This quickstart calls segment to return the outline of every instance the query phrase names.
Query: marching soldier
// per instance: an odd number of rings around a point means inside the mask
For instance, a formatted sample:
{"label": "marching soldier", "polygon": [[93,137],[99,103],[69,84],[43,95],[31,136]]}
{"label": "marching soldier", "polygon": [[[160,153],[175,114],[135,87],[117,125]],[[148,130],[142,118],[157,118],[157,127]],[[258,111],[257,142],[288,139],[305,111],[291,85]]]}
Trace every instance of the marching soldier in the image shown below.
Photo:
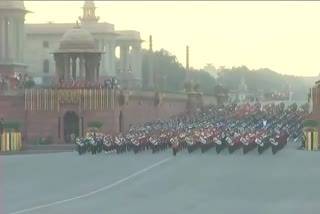
{"label": "marching soldier", "polygon": [[[122,134],[111,136],[105,136],[98,134],[83,140],[85,146],[88,152],[95,154],[103,149],[108,153],[116,150],[118,154],[128,151],[133,150],[135,154],[141,151],[152,149],[153,154],[171,147],[174,155],[178,152],[186,148],[191,152],[197,149],[201,145],[204,151],[215,145],[218,153],[227,147],[230,153],[243,146],[245,153],[260,145],[265,145],[260,152],[267,148],[270,142],[275,143],[262,133],[270,133],[274,130],[278,131],[279,138],[272,137],[277,142],[279,141],[281,145],[275,147],[275,151],[281,149],[287,142],[288,133],[302,133],[302,128],[301,123],[307,112],[298,110],[294,105],[288,108],[283,111],[282,105],[270,105],[262,106],[259,104],[253,106],[247,105],[240,106],[236,105],[228,105],[222,108],[214,107],[198,112],[181,114],[166,121],[155,121],[147,123],[141,126],[131,127],[129,131],[126,135]],[[294,138],[301,135],[293,134]],[[76,144],[79,145],[79,139]]]}
{"label": "marching soldier", "polygon": [[170,139],[171,143],[172,143],[172,147],[173,155],[176,156],[176,155],[179,150],[179,141],[178,137],[174,137]]}
{"label": "marching soldier", "polygon": [[302,135],[301,144],[302,142],[301,148],[304,149],[305,149],[306,139],[306,138],[305,134]]}
{"label": "marching soldier", "polygon": [[84,154],[86,152],[85,149],[84,143],[82,142],[80,138],[76,138],[77,150],[79,154],[80,155]]}

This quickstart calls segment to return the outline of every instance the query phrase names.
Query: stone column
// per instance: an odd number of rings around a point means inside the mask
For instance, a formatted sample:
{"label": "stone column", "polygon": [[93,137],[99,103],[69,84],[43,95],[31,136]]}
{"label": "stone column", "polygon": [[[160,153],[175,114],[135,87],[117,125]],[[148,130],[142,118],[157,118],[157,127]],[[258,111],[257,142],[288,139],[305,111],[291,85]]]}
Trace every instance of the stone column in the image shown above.
{"label": "stone column", "polygon": [[21,47],[23,44],[21,40],[22,31],[21,27],[21,23],[20,18],[17,18],[16,20],[17,36],[17,60],[18,62],[22,62],[21,49]]}
{"label": "stone column", "polygon": [[4,42],[5,38],[5,21],[4,16],[0,16],[0,62],[3,62],[4,61],[5,51],[5,40]]}
{"label": "stone column", "polygon": [[142,63],[141,53],[141,49],[140,45],[134,45],[132,48],[132,67],[135,78],[140,82],[142,79],[141,63]]}
{"label": "stone column", "polygon": [[108,74],[111,76],[116,76],[116,57],[115,53],[116,45],[114,41],[113,41],[109,43],[109,48],[106,50],[109,51],[109,60],[110,64]]}
{"label": "stone column", "polygon": [[126,44],[121,44],[120,49],[120,53],[121,69],[126,72],[127,70],[128,72],[128,56],[129,46]]}
{"label": "stone column", "polygon": [[21,44],[20,43],[20,32],[19,19],[17,18],[15,19],[14,20],[15,36],[15,41],[16,45],[15,50],[15,61],[17,62],[21,62],[20,59],[20,48]]}
{"label": "stone column", "polygon": [[134,57],[135,57],[133,53],[133,48],[130,44],[129,46],[128,51],[128,58],[127,62],[128,64],[127,68],[128,67],[127,71],[130,70],[131,70],[131,71],[134,75],[134,69],[133,71],[134,65],[134,59],[135,61]]}
{"label": "stone column", "polygon": [[106,76],[107,69],[106,64],[106,60],[109,53],[106,53],[105,49],[106,43],[104,39],[103,38],[100,42],[100,51],[104,52],[104,55],[102,59],[101,57],[101,62],[99,66],[100,75],[105,76]]}
{"label": "stone column", "polygon": [[96,65],[94,57],[91,55],[90,58],[89,62],[90,72],[90,76],[92,81],[95,81],[96,79]]}
{"label": "stone column", "polygon": [[89,62],[87,61],[89,61],[87,56],[85,56],[84,59],[84,78],[87,82],[89,79],[89,71],[88,66]]}
{"label": "stone column", "polygon": [[96,60],[97,60],[96,65],[96,81],[98,81],[100,76],[100,71],[101,59],[101,55],[99,54],[95,57],[97,57]]}
{"label": "stone column", "polygon": [[70,58],[68,54],[67,53],[64,57],[64,80],[70,80]]}
{"label": "stone column", "polygon": [[101,42],[101,46],[100,50],[105,53],[104,54],[104,55],[101,59],[100,68],[100,72],[102,76],[106,76],[106,73],[108,69],[107,70],[106,63],[108,58],[107,58],[109,53],[108,53],[105,51],[106,47],[106,43],[104,39],[102,39]]}
{"label": "stone column", "polygon": [[153,52],[151,51],[149,51],[149,70],[148,87],[149,89],[153,89],[155,86],[155,77],[153,69]]}
{"label": "stone column", "polygon": [[9,47],[9,56],[10,62],[15,62],[16,56],[16,39],[17,35],[16,30],[16,24],[14,18],[10,17],[9,20],[8,29],[9,27],[9,35],[8,39]]}
{"label": "stone column", "polygon": [[77,56],[75,61],[76,67],[76,80],[80,80],[80,64],[79,60],[80,62],[79,56]]}
{"label": "stone column", "polygon": [[74,81],[78,78],[76,76],[77,74],[76,67],[76,63],[77,57],[73,56],[72,56],[71,60],[72,68],[72,78]]}
{"label": "stone column", "polygon": [[19,20],[19,27],[20,31],[19,29],[20,43],[20,60],[23,64],[24,62],[24,50],[25,46],[24,48],[25,42],[25,24],[24,26],[25,19],[25,15],[22,15]]}
{"label": "stone column", "polygon": [[64,63],[62,59],[61,61],[61,56],[57,54],[54,54],[55,65],[55,69],[56,75],[58,79],[59,82],[60,79],[64,79],[64,77],[63,66],[60,65],[65,65],[62,63]]}
{"label": "stone column", "polygon": [[69,56],[69,74],[70,72],[69,76],[69,80],[72,80],[72,67],[73,69],[72,62],[72,58],[73,57]]}
{"label": "stone column", "polygon": [[96,81],[98,80],[98,73],[100,69],[100,61],[97,60],[99,60],[98,55],[94,54],[91,58],[92,75],[93,80]]}
{"label": "stone column", "polygon": [[92,57],[90,56],[85,56],[85,80],[91,81],[94,80],[93,72],[92,67]]}
{"label": "stone column", "polygon": [[85,60],[83,55],[81,55],[79,61],[80,73],[79,78],[80,76],[80,80],[84,80],[85,78]]}
{"label": "stone column", "polygon": [[5,22],[4,20],[5,27],[4,25],[5,30],[4,45],[5,43],[4,50],[4,57],[5,61],[8,61],[9,55],[9,49],[8,51],[9,47],[9,26],[8,21],[9,21],[7,17],[5,17]]}
{"label": "stone column", "polygon": [[8,62],[12,62],[12,38],[13,40],[12,33],[12,23],[11,23],[12,21],[10,17],[8,17],[7,22],[8,20],[7,25],[7,51],[6,49],[7,56],[7,60]]}
{"label": "stone column", "polygon": [[97,81],[97,74],[98,66],[97,57],[94,53],[94,55],[91,55],[90,58],[90,64],[89,62],[90,70],[90,76],[92,81]]}

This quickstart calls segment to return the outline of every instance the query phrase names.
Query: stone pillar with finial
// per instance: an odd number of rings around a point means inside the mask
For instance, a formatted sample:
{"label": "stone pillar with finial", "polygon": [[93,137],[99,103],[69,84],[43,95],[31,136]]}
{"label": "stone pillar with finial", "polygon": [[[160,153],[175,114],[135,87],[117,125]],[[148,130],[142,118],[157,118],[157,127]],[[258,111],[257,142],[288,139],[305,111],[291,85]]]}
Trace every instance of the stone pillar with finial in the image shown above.
{"label": "stone pillar with finial", "polygon": [[152,35],[150,35],[149,38],[149,71],[148,88],[150,89],[154,89],[155,83],[154,73],[153,68],[153,49],[152,44],[153,46],[152,41]]}
{"label": "stone pillar with finial", "polygon": [[185,89],[188,93],[188,91],[192,91],[193,90],[193,86],[192,83],[190,70],[189,65],[189,46],[186,46],[186,61],[185,76]]}
{"label": "stone pillar with finial", "polygon": [[196,90],[194,82],[192,80],[192,74],[189,67],[189,46],[186,46],[186,70],[185,83],[187,87],[186,90],[188,93],[188,100],[186,106],[187,111],[190,112],[195,112],[202,109],[204,105],[202,93]]}
{"label": "stone pillar with finial", "polygon": [[186,46],[186,73],[185,82],[187,83],[191,83],[191,80],[189,66],[189,46]]}

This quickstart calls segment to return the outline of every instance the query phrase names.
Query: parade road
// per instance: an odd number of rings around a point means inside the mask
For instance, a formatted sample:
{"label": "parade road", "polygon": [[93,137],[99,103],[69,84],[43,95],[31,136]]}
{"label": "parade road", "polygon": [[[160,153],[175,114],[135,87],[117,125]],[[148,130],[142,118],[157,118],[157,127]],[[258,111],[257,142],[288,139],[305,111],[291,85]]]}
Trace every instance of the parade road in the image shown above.
{"label": "parade road", "polygon": [[256,150],[244,156],[240,150],[231,155],[225,151],[217,155],[213,149],[203,155],[199,150],[189,155],[185,150],[173,158],[171,149],[154,155],[149,151],[135,155],[131,153],[121,155],[113,154],[109,155],[101,154],[80,156],[76,153],[63,153],[32,155],[6,156],[1,157],[1,213],[8,214],[28,213],[37,214],[99,214],[103,213],[118,214],[187,214],[191,213],[232,214],[315,214],[320,212],[320,167],[320,152],[311,152],[295,150],[298,144],[291,144],[277,154],[272,155],[270,150],[259,156]]}

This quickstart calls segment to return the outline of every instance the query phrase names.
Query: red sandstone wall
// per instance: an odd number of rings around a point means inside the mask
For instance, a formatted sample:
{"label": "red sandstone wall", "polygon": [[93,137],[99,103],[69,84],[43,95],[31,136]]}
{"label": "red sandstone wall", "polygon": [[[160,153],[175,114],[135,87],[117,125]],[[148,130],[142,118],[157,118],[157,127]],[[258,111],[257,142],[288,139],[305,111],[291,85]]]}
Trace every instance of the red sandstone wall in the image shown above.
{"label": "red sandstone wall", "polygon": [[84,122],[83,120],[84,126],[84,131],[85,133],[88,129],[88,122],[94,121],[98,121],[102,122],[103,126],[101,129],[101,132],[106,134],[110,134],[117,133],[119,129],[119,113],[115,110],[116,111],[109,110],[111,111],[99,112],[84,112],[80,115],[83,116]]}
{"label": "red sandstone wall", "polygon": [[177,97],[175,96],[165,95],[165,97],[162,104],[159,107],[159,115],[161,119],[167,119],[174,115],[178,114],[185,111],[186,110],[187,96],[183,96]]}
{"label": "red sandstone wall", "polygon": [[0,118],[3,118],[5,122],[6,121],[20,121],[22,126],[21,129],[22,133],[25,126],[24,121],[25,114],[24,113],[24,96],[4,96],[0,95]]}
{"label": "red sandstone wall", "polygon": [[[174,95],[168,94],[162,95],[161,103],[157,106],[155,104],[155,97],[154,93],[132,93],[124,105],[120,107],[117,102],[114,110],[91,112],[89,111],[79,112],[79,106],[61,106],[60,111],[59,112],[53,111],[31,111],[25,112],[24,107],[24,97],[22,96],[18,97],[0,96],[0,118],[2,117],[6,120],[18,120],[22,122],[22,134],[30,140],[37,139],[40,137],[47,137],[52,136],[56,143],[64,143],[63,122],[64,114],[68,111],[75,111],[81,120],[83,117],[84,133],[88,130],[87,124],[91,121],[100,121],[104,124],[101,130],[104,133],[110,133],[110,134],[119,132],[120,126],[120,111],[123,115],[123,130],[127,131],[131,125],[135,125],[142,124],[149,121],[161,119],[167,119],[186,110],[187,96],[185,95]],[[214,103],[216,102],[215,98],[209,97],[204,97],[204,104]],[[59,116],[60,118],[60,139],[59,136]],[[81,121],[80,123],[80,130],[81,128]]]}
{"label": "red sandstone wall", "polygon": [[0,117],[3,117],[4,119],[13,120],[22,120],[20,119],[24,117],[24,97],[22,96],[1,96],[0,94]]}
{"label": "red sandstone wall", "polygon": [[[119,125],[118,123],[117,114],[112,111],[98,112],[79,112],[77,106],[62,106],[59,112],[42,112],[30,111],[26,113],[27,117],[27,134],[28,140],[34,140],[40,137],[53,137],[55,142],[60,143],[64,143],[64,116],[67,111],[74,111],[78,116],[80,120],[79,127],[81,134],[82,128],[82,124],[81,120],[83,119],[83,136],[88,130],[88,122],[95,121],[99,121],[103,123],[103,127],[100,129],[104,133],[110,133],[110,134],[118,132]],[[59,123],[59,117],[60,119],[60,126]],[[60,134],[58,133],[60,128]]]}
{"label": "red sandstone wall", "polygon": [[143,96],[134,95],[130,97],[128,101],[121,109],[124,117],[124,130],[127,131],[131,125],[135,125],[142,124],[149,121],[163,119],[167,119],[174,115],[185,111],[186,105],[187,96],[164,95],[160,104],[161,105],[155,106],[154,100],[155,100],[154,94],[143,94]]}
{"label": "red sandstone wall", "polygon": [[123,115],[124,129],[125,131],[129,129],[130,125],[136,125],[144,123],[151,120],[156,120],[154,119],[158,118],[156,109],[155,108],[154,103],[152,99],[142,99],[140,100],[139,98],[133,99],[131,98],[128,102],[128,103],[123,106],[120,110],[119,113],[121,110]]}
{"label": "red sandstone wall", "polygon": [[[48,111],[44,112],[34,111],[29,111],[27,112],[26,113],[26,130],[27,136],[26,136],[29,142],[33,141],[33,142],[37,141],[40,137],[46,138],[49,137],[53,137],[53,141],[57,143],[59,143],[63,137],[63,132],[61,132],[61,127],[60,130],[60,139],[58,135],[59,131],[58,129],[59,127],[59,116],[56,112],[52,111],[52,112]],[[63,119],[61,118],[60,120],[62,124],[63,123]]]}

